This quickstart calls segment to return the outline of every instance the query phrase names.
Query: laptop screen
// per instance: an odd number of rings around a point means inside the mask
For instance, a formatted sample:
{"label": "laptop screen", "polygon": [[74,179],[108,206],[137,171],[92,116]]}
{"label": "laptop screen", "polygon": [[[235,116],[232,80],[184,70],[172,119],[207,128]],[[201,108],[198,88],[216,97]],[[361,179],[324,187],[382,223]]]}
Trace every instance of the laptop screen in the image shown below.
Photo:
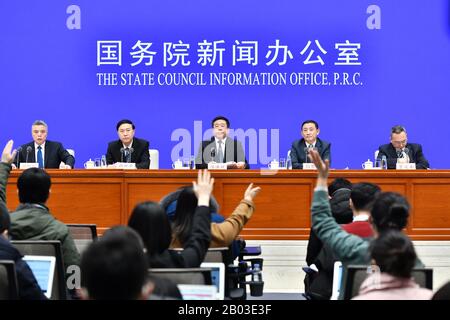
{"label": "laptop screen", "polygon": [[330,300],[338,300],[339,298],[340,293],[342,284],[343,268],[342,264],[339,260],[334,263],[333,282],[332,291],[332,295]]}
{"label": "laptop screen", "polygon": [[219,300],[223,300],[225,295],[225,267],[223,263],[209,262],[205,262],[201,264],[201,267],[208,268],[212,269],[211,273],[211,277],[212,283],[217,289],[217,299]]}
{"label": "laptop screen", "polygon": [[213,285],[193,285],[179,284],[178,287],[183,298],[183,300],[216,300],[217,298],[217,291],[215,286]]}
{"label": "laptop screen", "polygon": [[55,257],[49,256],[34,256],[26,255],[22,258],[28,265],[32,271],[42,291],[47,298],[51,297],[52,288],[53,284],[53,279],[55,267]]}

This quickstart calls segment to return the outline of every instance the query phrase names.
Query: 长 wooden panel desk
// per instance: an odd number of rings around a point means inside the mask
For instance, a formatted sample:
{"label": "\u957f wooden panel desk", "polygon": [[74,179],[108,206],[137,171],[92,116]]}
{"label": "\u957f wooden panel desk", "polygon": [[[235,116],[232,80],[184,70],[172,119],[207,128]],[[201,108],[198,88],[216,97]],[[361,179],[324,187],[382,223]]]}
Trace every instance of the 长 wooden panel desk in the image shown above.
{"label": "\u957f wooden panel desk", "polygon": [[[143,201],[159,201],[163,196],[179,187],[190,184],[196,177],[196,171],[156,170],[49,170],[52,180],[51,194],[48,203],[51,212],[60,220],[66,223],[96,223],[100,233],[114,224],[126,224],[131,211],[136,204]],[[310,224],[310,209],[317,172],[297,170],[276,172],[255,170],[229,171],[215,171],[211,174],[215,177],[214,194],[220,205],[220,213],[228,217],[243,196],[244,192],[250,181],[263,188],[256,199],[256,211],[242,233],[245,239],[276,240],[308,240]],[[330,181],[337,177],[344,177],[354,183],[364,181],[376,183],[385,191],[395,191],[407,196],[412,206],[411,216],[407,232],[414,240],[450,240],[450,170],[391,171],[331,170]],[[21,171],[13,170],[9,179],[7,190],[7,205],[11,211],[19,205],[16,187],[17,178]]]}

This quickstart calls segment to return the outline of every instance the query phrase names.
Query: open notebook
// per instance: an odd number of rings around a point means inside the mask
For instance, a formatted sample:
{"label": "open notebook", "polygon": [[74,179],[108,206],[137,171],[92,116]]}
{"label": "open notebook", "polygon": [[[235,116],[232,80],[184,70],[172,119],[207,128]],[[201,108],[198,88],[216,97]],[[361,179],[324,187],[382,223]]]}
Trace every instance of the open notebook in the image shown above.
{"label": "open notebook", "polygon": [[47,298],[51,297],[55,269],[55,265],[56,259],[52,256],[40,256],[26,255],[22,258],[28,264],[34,275],[42,291]]}

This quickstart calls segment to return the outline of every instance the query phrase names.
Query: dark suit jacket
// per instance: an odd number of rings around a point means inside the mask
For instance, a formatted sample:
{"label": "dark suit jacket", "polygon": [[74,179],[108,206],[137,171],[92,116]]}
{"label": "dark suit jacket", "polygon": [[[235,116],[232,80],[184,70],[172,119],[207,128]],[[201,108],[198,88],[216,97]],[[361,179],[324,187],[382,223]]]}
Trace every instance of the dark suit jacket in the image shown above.
{"label": "dark suit jacket", "polygon": [[[63,146],[61,143],[52,141],[46,140],[45,144],[44,161],[44,168],[59,168],[60,162],[64,162],[66,165],[70,165],[72,168],[74,167],[75,159]],[[21,146],[22,150],[17,154],[14,163],[16,164],[22,162],[26,162],[27,157],[27,153],[26,151],[28,147],[32,148],[28,155],[28,162],[37,162],[37,159],[35,159],[35,152],[34,141],[27,144]]]}
{"label": "dark suit jacket", "polygon": [[[241,142],[234,140],[229,137],[228,136],[225,143],[224,156],[224,162],[234,161],[235,162],[245,162],[245,169],[249,169],[250,167],[245,157],[245,154]],[[197,169],[204,169],[208,167],[209,162],[213,161],[213,157],[211,156],[211,152],[214,148],[214,152],[217,154],[216,146],[214,137],[212,137],[211,140],[203,141],[200,145],[195,161]]]}
{"label": "dark suit jacket", "polygon": [[[149,169],[150,164],[149,147],[149,142],[143,139],[133,138],[132,148],[135,149],[131,155],[131,162],[136,164],[137,169]],[[107,164],[113,164],[117,162],[126,161],[122,157],[120,150],[123,146],[123,143],[119,140],[108,143],[107,155],[106,153]]]}
{"label": "dark suit jacket", "polygon": [[[307,146],[304,139],[300,139],[302,140],[297,140],[293,142],[290,155],[291,156],[292,166],[293,169],[303,169],[303,163],[308,162],[312,162],[307,157],[305,150]],[[331,162],[331,144],[318,138],[317,137],[316,148],[320,155],[323,160],[327,159]]]}
{"label": "dark suit jacket", "polygon": [[[410,150],[408,154],[410,159],[410,163],[416,163],[416,169],[426,169],[430,167],[428,160],[424,156],[422,150],[422,146],[419,144],[409,143],[405,146]],[[396,151],[392,144],[388,143],[379,147],[379,152],[376,160],[381,160],[382,156],[385,155],[387,159],[387,163],[388,169],[396,169],[397,158],[398,158]]]}

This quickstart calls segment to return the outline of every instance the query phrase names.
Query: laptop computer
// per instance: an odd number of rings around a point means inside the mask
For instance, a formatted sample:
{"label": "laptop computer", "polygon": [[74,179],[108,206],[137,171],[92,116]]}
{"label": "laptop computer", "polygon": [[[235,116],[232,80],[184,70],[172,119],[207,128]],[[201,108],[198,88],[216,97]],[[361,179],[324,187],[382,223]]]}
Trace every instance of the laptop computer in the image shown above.
{"label": "laptop computer", "polygon": [[42,256],[26,255],[22,258],[28,265],[32,271],[42,291],[46,297],[50,299],[51,297],[55,269],[56,259],[54,256]]}
{"label": "laptop computer", "polygon": [[209,268],[212,270],[211,273],[211,277],[212,283],[217,289],[217,300],[224,300],[225,294],[225,267],[224,263],[214,262],[203,262],[200,267]]}
{"label": "laptop computer", "polygon": [[343,267],[341,262],[337,260],[334,264],[333,278],[332,293],[330,300],[338,300],[339,298],[340,293],[342,285]]}
{"label": "laptop computer", "polygon": [[183,300],[217,300],[217,288],[213,285],[199,285],[177,284],[178,288],[182,294]]}

